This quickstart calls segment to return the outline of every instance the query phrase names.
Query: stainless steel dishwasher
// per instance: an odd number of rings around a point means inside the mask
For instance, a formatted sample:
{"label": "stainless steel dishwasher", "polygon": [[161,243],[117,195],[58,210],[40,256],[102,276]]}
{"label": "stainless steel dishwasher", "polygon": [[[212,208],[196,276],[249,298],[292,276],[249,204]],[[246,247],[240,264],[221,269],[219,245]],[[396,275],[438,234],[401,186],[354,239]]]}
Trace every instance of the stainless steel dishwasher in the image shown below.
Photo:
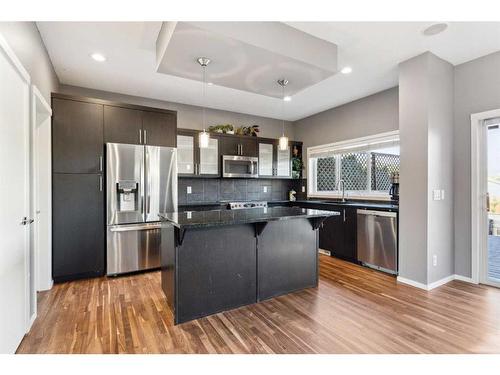
{"label": "stainless steel dishwasher", "polygon": [[397,212],[379,211],[375,210],[357,209],[357,252],[358,260],[364,265],[386,272],[393,274],[398,274],[397,243]]}

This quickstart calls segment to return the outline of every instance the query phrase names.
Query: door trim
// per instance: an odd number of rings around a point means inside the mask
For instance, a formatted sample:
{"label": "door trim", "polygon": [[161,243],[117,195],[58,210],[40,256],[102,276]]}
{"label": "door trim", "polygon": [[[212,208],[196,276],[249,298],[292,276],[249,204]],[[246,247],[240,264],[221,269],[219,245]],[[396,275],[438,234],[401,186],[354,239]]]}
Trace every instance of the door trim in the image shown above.
{"label": "door trim", "polygon": [[471,276],[473,284],[483,283],[491,285],[500,286],[487,281],[484,273],[485,265],[483,261],[485,251],[487,251],[487,221],[481,212],[485,209],[485,193],[487,188],[485,175],[486,171],[486,144],[485,146],[486,136],[485,129],[483,125],[483,121],[490,118],[500,117],[500,109],[476,113],[471,115],[471,217]]}
{"label": "door trim", "polygon": [[[30,145],[29,141],[30,135],[30,115],[29,111],[30,107],[30,90],[31,78],[27,71],[22,64],[1,33],[0,34],[0,52],[3,52],[8,60],[16,70],[27,89],[27,94],[26,99],[27,121],[23,124],[25,133],[25,148],[29,151]],[[30,236],[30,230],[26,230],[24,235],[25,239],[25,249],[24,254],[25,258],[24,267],[25,286],[24,301],[24,330],[27,334],[31,326],[30,307],[30,284],[29,275],[30,265],[29,258]],[[30,178],[30,165],[31,161],[28,155],[25,164],[25,177],[26,181],[25,192],[25,197],[27,205],[27,209],[25,214],[28,218],[29,215],[30,199],[31,195],[30,190],[31,183]],[[15,220],[22,219],[20,218],[15,218]]]}
{"label": "door trim", "polygon": [[[35,280],[35,289],[31,296],[31,303],[34,303],[34,313],[31,319],[31,323],[37,317],[37,292],[43,290],[47,290],[51,289],[53,284],[51,266],[51,254],[42,254],[49,259],[45,259],[48,265],[48,271],[46,275],[42,275],[40,263],[41,259],[39,237],[40,234],[38,210],[43,199],[47,199],[47,211],[48,229],[47,238],[52,238],[52,211],[51,207],[52,195],[50,188],[46,197],[42,197],[39,191],[38,176],[34,169],[38,167],[41,160],[39,159],[40,151],[38,147],[38,139],[39,135],[38,130],[40,124],[51,120],[52,114],[52,109],[35,84],[31,84],[31,147],[32,178],[31,182],[32,188],[32,211],[31,215],[35,220],[33,224],[33,232],[34,268],[33,266],[34,274],[30,276]],[[49,145],[48,155],[50,159],[43,161],[49,165],[49,173],[48,180],[52,181],[51,169],[52,165],[50,160],[51,150]],[[52,135],[48,134],[49,143]],[[51,133],[51,127],[49,123],[48,129]],[[51,250],[51,244],[47,247]]]}

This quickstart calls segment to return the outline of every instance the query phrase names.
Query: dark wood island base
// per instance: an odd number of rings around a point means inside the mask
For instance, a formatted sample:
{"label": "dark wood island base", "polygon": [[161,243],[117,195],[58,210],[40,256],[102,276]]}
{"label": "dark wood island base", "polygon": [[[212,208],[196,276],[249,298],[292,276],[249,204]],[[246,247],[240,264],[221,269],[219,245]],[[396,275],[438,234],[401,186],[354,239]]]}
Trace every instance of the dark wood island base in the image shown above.
{"label": "dark wood island base", "polygon": [[[253,212],[254,217],[233,218],[232,223],[228,223],[226,216],[231,214],[220,211],[175,213],[177,220],[166,220],[161,233],[161,283],[176,324],[256,302],[305,288],[316,287],[318,283],[318,228],[326,217],[337,214],[337,212],[278,207],[266,209],[264,215]],[[283,216],[287,211],[300,210],[301,215]],[[192,224],[181,224],[192,219]],[[249,222],[257,219],[262,216],[261,221]]]}

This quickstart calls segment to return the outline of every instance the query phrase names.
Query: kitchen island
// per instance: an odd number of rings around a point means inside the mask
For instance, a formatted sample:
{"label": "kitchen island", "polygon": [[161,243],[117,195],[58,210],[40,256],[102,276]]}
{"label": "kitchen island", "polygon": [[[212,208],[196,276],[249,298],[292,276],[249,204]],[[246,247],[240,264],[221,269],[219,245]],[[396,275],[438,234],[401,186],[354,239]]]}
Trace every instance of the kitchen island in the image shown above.
{"label": "kitchen island", "polygon": [[221,209],[206,211],[188,211],[159,214],[164,224],[161,230],[161,283],[176,324],[241,306],[253,303],[301,289],[318,286],[318,229],[327,217],[341,214],[339,212],[293,207],[267,207],[242,210],[231,210]]}

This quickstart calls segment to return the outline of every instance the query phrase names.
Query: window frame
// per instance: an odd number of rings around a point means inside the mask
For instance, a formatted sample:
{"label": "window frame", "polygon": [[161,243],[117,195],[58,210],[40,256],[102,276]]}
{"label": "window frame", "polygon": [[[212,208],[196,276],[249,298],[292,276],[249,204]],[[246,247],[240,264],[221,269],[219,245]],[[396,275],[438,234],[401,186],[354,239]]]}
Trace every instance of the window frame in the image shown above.
{"label": "window frame", "polygon": [[[318,155],[330,153],[336,157],[336,181],[339,181],[341,174],[341,164],[340,162],[342,150],[346,153],[353,149],[360,149],[359,152],[371,153],[370,147],[381,145],[385,143],[400,143],[399,131],[392,131],[365,137],[311,147],[307,147],[307,157],[308,161],[307,165],[308,189],[307,198],[341,198],[342,195],[340,190],[324,191],[316,191],[317,175],[317,163]],[[388,192],[371,190],[371,169],[367,167],[367,184],[368,190],[363,191],[353,190],[345,190],[345,198],[356,199],[391,200],[391,198]],[[365,150],[361,149],[366,146]]]}

